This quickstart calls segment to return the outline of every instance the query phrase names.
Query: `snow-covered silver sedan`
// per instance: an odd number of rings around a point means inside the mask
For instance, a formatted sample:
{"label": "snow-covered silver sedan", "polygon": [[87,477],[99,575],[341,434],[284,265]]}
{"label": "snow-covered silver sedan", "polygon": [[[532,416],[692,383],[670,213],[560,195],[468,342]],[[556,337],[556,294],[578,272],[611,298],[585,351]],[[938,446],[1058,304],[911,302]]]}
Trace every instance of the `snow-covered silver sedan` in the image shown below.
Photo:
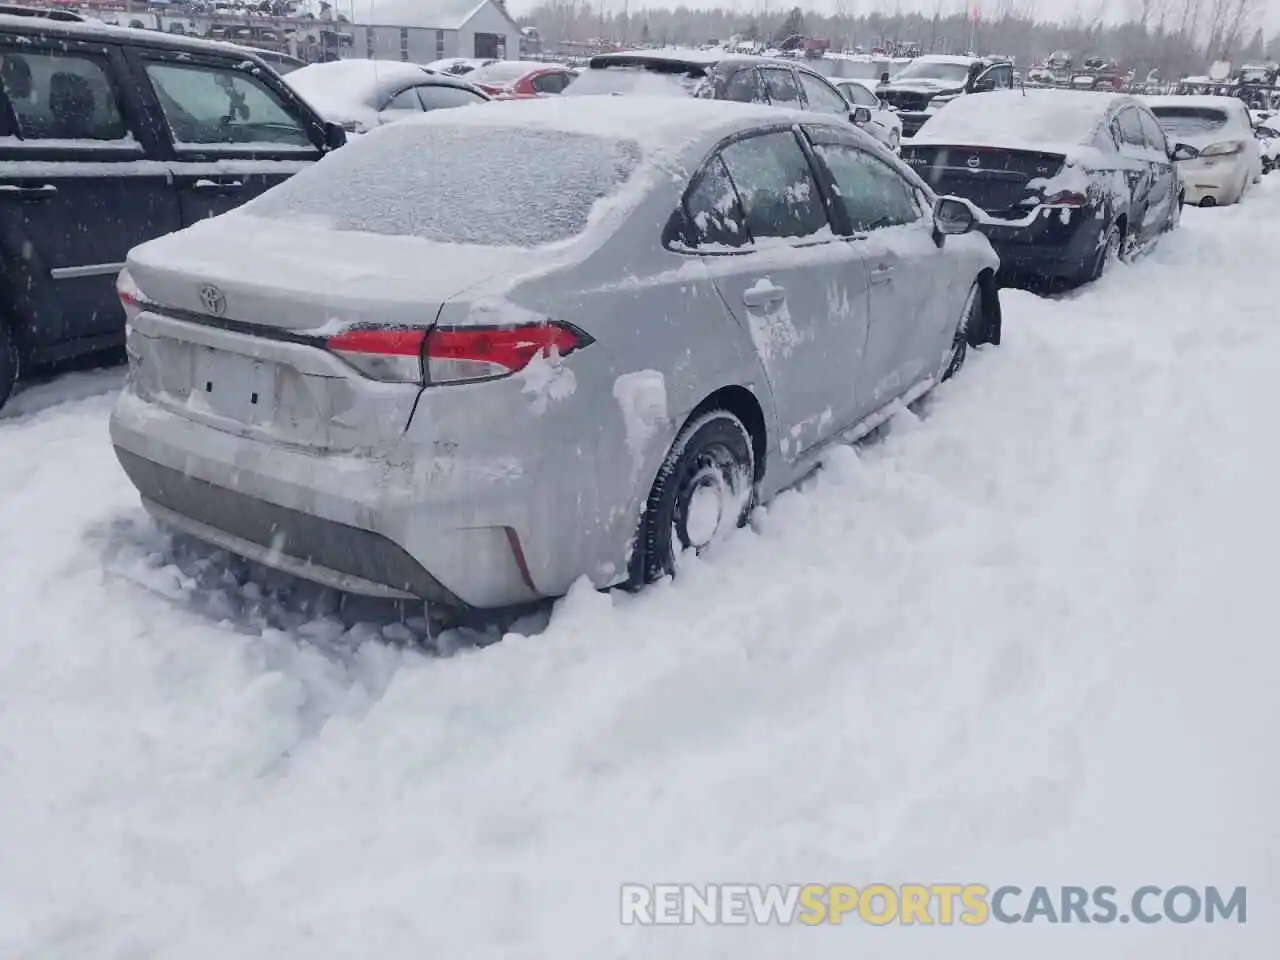
{"label": "snow-covered silver sedan", "polygon": [[742,522],[749,509],[812,470],[824,447],[862,434],[956,370],[970,344],[999,341],[996,259],[966,201],[939,199],[894,156],[843,118],[713,101],[610,97],[499,103],[482,110],[450,110],[380,128],[238,210],[134,249],[118,284],[130,318],[130,377],[110,424],[118,457],[151,512],[163,522],[244,556],[347,591],[489,610],[561,594],[583,576],[597,587],[649,581],[671,571],[685,549],[703,549]]}

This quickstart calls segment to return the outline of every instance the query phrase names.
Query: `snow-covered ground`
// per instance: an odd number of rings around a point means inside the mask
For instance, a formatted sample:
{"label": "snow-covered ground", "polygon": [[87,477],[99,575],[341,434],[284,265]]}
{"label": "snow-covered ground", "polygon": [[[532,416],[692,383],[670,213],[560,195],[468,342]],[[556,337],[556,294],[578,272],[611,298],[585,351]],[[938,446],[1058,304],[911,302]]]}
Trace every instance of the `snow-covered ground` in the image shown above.
{"label": "snow-covered ground", "polygon": [[[788,494],[679,581],[634,597],[577,592],[561,603],[544,631],[444,657],[422,654],[384,606],[332,616],[326,596],[277,582],[241,584],[245,571],[169,541],[146,521],[109,448],[105,426],[119,372],[76,375],[26,392],[0,422],[0,950],[3,958],[468,958],[727,958],[800,957],[1275,958],[1280,867],[1276,595],[1280,453],[1272,398],[1280,361],[1280,321],[1273,295],[1280,221],[1280,183],[1267,182],[1243,208],[1194,211],[1150,259],[1068,299],[1006,295],[1006,346],[972,357],[965,373],[863,450],[841,450],[808,489]],[[620,882],[892,882],[1249,886],[1246,925],[939,928],[638,928],[618,924]]]}

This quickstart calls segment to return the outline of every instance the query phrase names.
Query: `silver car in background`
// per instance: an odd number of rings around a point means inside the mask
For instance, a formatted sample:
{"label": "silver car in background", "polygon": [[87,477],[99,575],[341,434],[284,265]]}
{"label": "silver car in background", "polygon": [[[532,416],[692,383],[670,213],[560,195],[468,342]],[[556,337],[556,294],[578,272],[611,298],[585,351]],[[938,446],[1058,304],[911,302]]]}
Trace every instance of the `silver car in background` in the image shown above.
{"label": "silver car in background", "polygon": [[448,110],[380,128],[236,211],[134,249],[118,286],[130,317],[130,378],[110,423],[118,458],[151,512],[162,521],[230,551],[342,590],[461,608],[497,609],[562,594],[581,577],[598,587],[643,583],[670,573],[683,550],[704,548],[741,523],[749,509],[810,472],[828,445],[858,437],[956,370],[969,345],[1000,340],[995,258],[966,201],[937,199],[913,173],[845,118],[696,99],[610,98],[497,103],[482,110]]}

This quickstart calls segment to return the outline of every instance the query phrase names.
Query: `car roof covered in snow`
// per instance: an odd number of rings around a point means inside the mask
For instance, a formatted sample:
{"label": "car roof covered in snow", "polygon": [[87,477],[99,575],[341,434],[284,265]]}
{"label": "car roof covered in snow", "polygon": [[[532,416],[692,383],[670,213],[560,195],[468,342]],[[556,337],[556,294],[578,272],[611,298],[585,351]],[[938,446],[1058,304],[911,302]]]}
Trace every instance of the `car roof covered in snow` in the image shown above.
{"label": "car roof covered in snow", "polygon": [[1110,110],[1121,101],[1134,102],[1132,98],[1118,94],[1057,90],[1028,90],[1024,91],[999,91],[957,98],[928,121],[911,141],[911,145],[964,146],[1040,150],[1072,154],[1092,144],[1101,129]]}
{"label": "car roof covered in snow", "polygon": [[302,97],[323,113],[327,110],[341,112],[353,106],[375,109],[382,100],[411,85],[423,84],[473,88],[459,78],[429,72],[420,65],[398,61],[350,59],[311,64],[294,71],[285,77],[285,82]]}
{"label": "car roof covered in snow", "polygon": [[824,123],[855,130],[843,117],[787,109],[766,105],[694,98],[676,98],[638,95],[623,97],[553,97],[516,101],[497,101],[480,109],[436,111],[398,121],[397,125],[407,124],[489,126],[554,131],[636,143],[645,153],[669,153],[674,148],[760,124]]}

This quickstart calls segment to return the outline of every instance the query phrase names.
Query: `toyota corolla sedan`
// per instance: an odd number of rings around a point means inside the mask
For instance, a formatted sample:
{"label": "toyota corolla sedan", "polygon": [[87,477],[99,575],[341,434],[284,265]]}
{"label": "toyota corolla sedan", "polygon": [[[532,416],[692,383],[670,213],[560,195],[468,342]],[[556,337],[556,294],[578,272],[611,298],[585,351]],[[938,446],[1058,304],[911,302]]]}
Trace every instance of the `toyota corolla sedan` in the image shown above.
{"label": "toyota corolla sedan", "polygon": [[382,127],[238,210],[132,250],[118,286],[129,316],[129,379],[110,421],[117,456],[148,509],[163,522],[237,554],[352,593],[423,600],[449,608],[503,608],[558,595],[584,576],[597,587],[643,583],[669,574],[687,550],[703,551],[742,522],[751,508],[811,471],[829,445],[855,439],[956,371],[970,346],[1000,340],[995,256],[966,201],[937,197],[905,165],[843,117],[709,101],[636,97],[498,103],[481,110],[448,110]]}

